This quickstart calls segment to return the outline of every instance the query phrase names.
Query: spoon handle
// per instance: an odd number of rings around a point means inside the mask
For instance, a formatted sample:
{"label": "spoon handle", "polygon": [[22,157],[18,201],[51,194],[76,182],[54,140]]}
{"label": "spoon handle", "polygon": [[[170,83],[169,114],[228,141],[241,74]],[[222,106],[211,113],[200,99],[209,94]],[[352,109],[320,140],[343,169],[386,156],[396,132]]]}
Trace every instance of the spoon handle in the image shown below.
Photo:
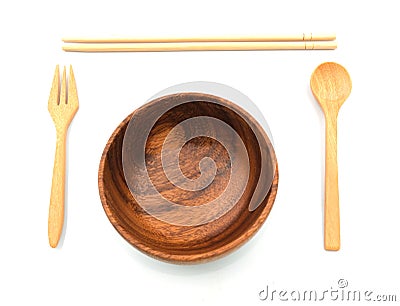
{"label": "spoon handle", "polygon": [[326,250],[336,251],[340,249],[340,226],[339,203],[338,178],[337,149],[337,114],[331,114],[330,116],[326,115],[325,118],[326,125],[325,168],[325,203],[324,216],[325,222],[324,245]]}

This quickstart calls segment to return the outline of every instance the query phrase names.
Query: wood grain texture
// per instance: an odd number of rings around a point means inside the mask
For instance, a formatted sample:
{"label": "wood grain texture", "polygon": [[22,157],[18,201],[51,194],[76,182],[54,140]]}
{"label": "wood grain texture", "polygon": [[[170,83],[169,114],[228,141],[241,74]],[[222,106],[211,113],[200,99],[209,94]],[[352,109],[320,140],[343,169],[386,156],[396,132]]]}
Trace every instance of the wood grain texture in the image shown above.
{"label": "wood grain texture", "polygon": [[340,224],[339,201],[338,176],[337,151],[337,119],[340,108],[351,92],[352,83],[349,75],[345,68],[333,62],[324,63],[317,67],[312,76],[310,85],[313,93],[320,105],[325,115],[325,132],[326,136],[325,153],[325,200],[324,219],[325,225],[324,238],[325,249],[335,251],[340,250]]}
{"label": "wood grain texture", "polygon": [[337,41],[284,41],[280,42],[272,41],[270,42],[197,42],[155,43],[71,43],[63,45],[62,50],[69,52],[165,52],[188,51],[251,51],[274,50],[333,50],[337,48]]}
{"label": "wood grain texture", "polygon": [[304,41],[331,41],[336,39],[336,34],[332,33],[299,33],[297,34],[282,34],[250,36],[245,35],[237,36],[227,36],[195,37],[66,37],[62,39],[63,42],[70,43],[159,43],[204,42],[261,42]]}
{"label": "wood grain texture", "polygon": [[[267,217],[275,200],[278,183],[278,169],[273,146],[261,126],[245,111],[231,102],[214,96],[196,93],[187,93],[161,97],[145,105],[128,116],[115,130],[104,149],[99,168],[99,191],[104,210],[113,226],[133,246],[148,255],[161,260],[176,263],[196,263],[218,258],[229,253],[240,246],[256,233]],[[177,99],[183,103],[166,113],[159,119],[149,135],[145,148],[146,156],[146,166],[150,177],[157,189],[164,197],[186,206],[197,206],[216,198],[222,193],[230,178],[230,161],[235,158],[241,162],[240,155],[230,156],[218,142],[204,137],[193,139],[182,148],[179,156],[182,173],[189,178],[195,178],[200,175],[198,164],[205,155],[214,160],[217,167],[217,174],[214,180],[207,188],[190,193],[175,186],[168,181],[162,167],[160,156],[163,143],[168,132],[177,124],[186,119],[198,116],[209,116],[220,119],[230,125],[241,137],[248,151],[250,164],[250,173],[245,191],[233,208],[217,220],[196,226],[178,226],[160,220],[147,213],[137,202],[127,186],[125,177],[131,177],[140,183],[141,177],[133,171],[123,174],[122,148],[126,131],[131,119],[146,120],[153,109]],[[264,155],[268,157],[269,174],[272,180],[272,186],[268,185],[260,206],[253,211],[249,211],[249,203],[256,185],[260,178],[261,159]],[[258,142],[255,133],[261,136],[261,143]]]}
{"label": "wood grain texture", "polygon": [[67,87],[66,69],[64,68],[60,91],[60,85],[59,66],[57,65],[50,94],[48,105],[48,109],[55,125],[56,131],[56,149],[53,172],[49,211],[48,226],[48,235],[50,247],[56,248],[60,239],[63,227],[64,219],[65,180],[66,160],[66,140],[68,128],[78,108],[78,100],[74,75],[71,66],[68,84],[68,91]]}

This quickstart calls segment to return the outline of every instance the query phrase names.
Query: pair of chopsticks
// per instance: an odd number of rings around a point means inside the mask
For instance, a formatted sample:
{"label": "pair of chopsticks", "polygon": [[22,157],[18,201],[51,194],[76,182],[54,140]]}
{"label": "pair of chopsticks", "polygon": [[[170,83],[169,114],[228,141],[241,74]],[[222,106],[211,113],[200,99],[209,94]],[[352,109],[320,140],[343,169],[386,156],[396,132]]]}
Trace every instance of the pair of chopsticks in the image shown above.
{"label": "pair of chopsticks", "polygon": [[151,52],[174,51],[224,51],[269,50],[332,50],[337,48],[336,34],[324,34],[302,33],[297,35],[248,36],[198,37],[164,38],[76,38],[72,37],[63,39],[64,44],[62,50],[69,52]]}

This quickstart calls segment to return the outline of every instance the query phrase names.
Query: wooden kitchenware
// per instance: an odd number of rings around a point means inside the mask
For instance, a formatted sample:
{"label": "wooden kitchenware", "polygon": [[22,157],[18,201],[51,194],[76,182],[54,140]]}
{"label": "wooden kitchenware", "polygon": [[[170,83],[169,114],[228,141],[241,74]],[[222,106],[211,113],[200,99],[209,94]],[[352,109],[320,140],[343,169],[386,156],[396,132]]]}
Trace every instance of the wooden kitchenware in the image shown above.
{"label": "wooden kitchenware", "polygon": [[[114,227],[128,242],[141,251],[155,258],[174,263],[197,263],[211,260],[227,254],[240,246],[256,233],[266,219],[275,200],[278,183],[278,169],[274,149],[267,135],[259,124],[251,115],[235,104],[222,98],[202,93],[180,93],[157,98],[130,114],[116,129],[107,143],[101,158],[98,177],[100,198],[107,216]],[[183,175],[191,181],[195,180],[203,175],[202,162],[205,158],[213,161],[215,165],[215,176],[213,181],[204,188],[200,189],[186,190],[172,183],[162,160],[163,148],[172,130],[187,120],[200,117],[212,118],[211,123],[203,126],[212,137],[201,136],[191,139],[179,149],[179,167]],[[235,198],[235,189],[227,194],[228,186],[232,180],[239,185],[244,183],[244,192],[227,212],[218,217],[206,222],[201,219],[216,215],[221,206],[216,206],[201,215],[196,214],[196,209],[201,208],[203,204],[217,199],[225,193],[228,202]],[[177,212],[172,215],[172,222],[166,222],[162,216],[171,212],[159,202],[155,201],[151,202],[151,207],[145,208],[138,204],[135,192],[142,192],[143,199],[153,199],[155,190],[164,198],[193,213],[186,214]],[[143,127],[160,108],[168,105],[172,106],[157,119],[142,147],[141,140],[136,139],[134,135],[144,133]],[[231,141],[232,149],[228,154],[227,149],[217,141],[218,137],[231,137],[231,130],[235,132],[244,144],[247,158],[239,148],[238,141]],[[125,159],[123,154],[132,153],[135,159],[142,151],[145,158],[145,172],[140,172],[134,160]],[[171,146],[190,131],[178,128],[172,139]],[[221,121],[230,128],[216,128],[213,120]],[[149,188],[145,183],[144,175],[147,175],[155,189]],[[238,169],[238,175],[232,178],[232,169],[234,162]],[[249,204],[258,197],[259,205],[251,208]],[[131,122],[136,123],[139,128],[129,132]],[[154,209],[155,214],[148,213],[148,209]],[[183,220],[190,225],[181,224]],[[124,151],[125,146],[131,149]],[[222,206],[230,203],[222,202]]]}
{"label": "wooden kitchenware", "polygon": [[326,152],[325,157],[325,230],[324,239],[325,249],[335,251],[340,249],[340,228],[339,205],[338,178],[337,151],[337,117],[340,108],[351,92],[352,84],[350,77],[346,69],[337,63],[328,62],[322,64],[316,68],[312,75],[310,84],[313,94],[319,103],[325,115],[326,142],[325,147]]}

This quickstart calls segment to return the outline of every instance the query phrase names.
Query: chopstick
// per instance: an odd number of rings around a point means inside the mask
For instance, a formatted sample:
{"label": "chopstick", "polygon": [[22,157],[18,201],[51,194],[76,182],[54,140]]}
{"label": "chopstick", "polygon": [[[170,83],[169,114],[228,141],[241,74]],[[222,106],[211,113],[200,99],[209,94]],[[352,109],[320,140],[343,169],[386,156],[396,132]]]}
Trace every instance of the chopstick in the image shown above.
{"label": "chopstick", "polygon": [[313,42],[305,41],[297,41],[289,42],[284,42],[200,42],[196,43],[192,42],[172,43],[81,43],[67,44],[62,47],[63,50],[69,52],[148,52],[183,51],[236,51],[279,50],[332,50],[337,48],[337,44],[336,41],[317,41]]}
{"label": "chopstick", "polygon": [[195,42],[271,42],[294,41],[332,41],[336,39],[336,35],[333,33],[319,33],[315,34],[311,33],[300,33],[300,34],[255,36],[225,36],[203,37],[126,37],[100,38],[78,37],[68,37],[62,39],[64,43],[172,43]]}
{"label": "chopstick", "polygon": [[302,34],[288,35],[252,36],[190,37],[175,37],[131,38],[118,37],[110,38],[104,38],[72,37],[63,39],[64,45],[62,49],[68,52],[153,52],[176,51],[235,51],[258,50],[331,50],[336,49],[337,45],[336,40],[336,35],[331,33],[326,34],[300,33]]}

